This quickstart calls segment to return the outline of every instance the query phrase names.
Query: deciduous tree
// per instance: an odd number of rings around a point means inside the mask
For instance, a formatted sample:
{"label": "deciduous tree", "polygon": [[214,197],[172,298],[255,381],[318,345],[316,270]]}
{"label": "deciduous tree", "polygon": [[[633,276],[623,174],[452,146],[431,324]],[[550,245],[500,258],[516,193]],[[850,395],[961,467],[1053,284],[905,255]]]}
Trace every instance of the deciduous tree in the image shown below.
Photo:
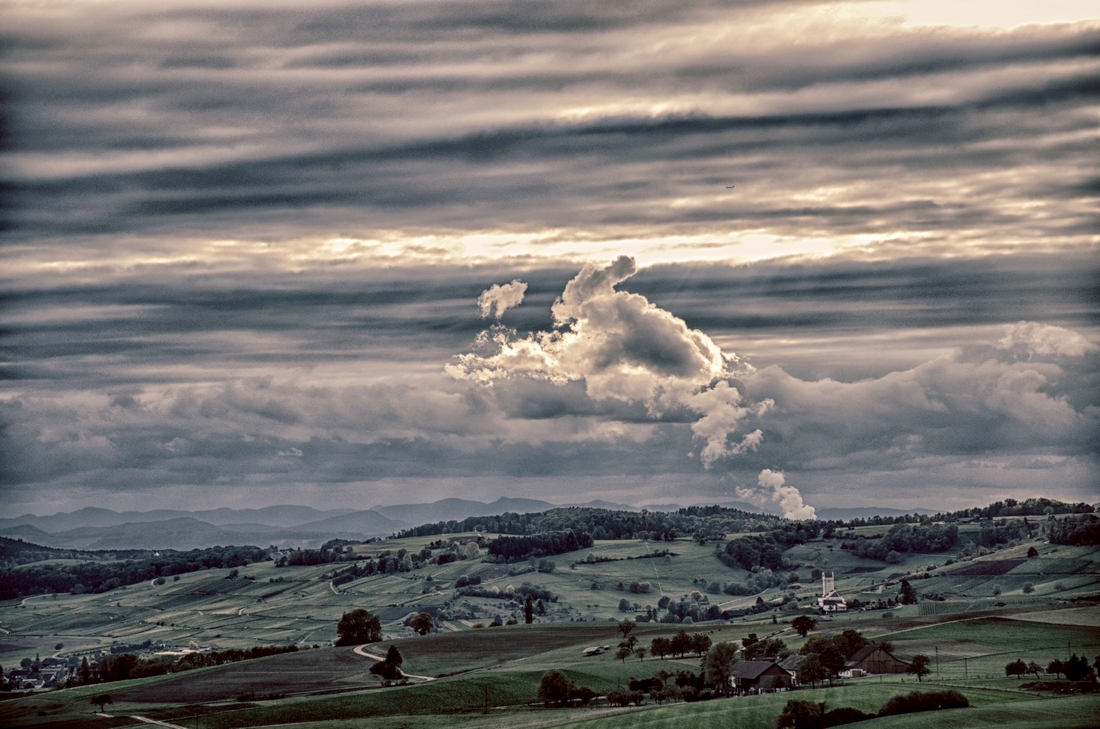
{"label": "deciduous tree", "polygon": [[792,626],[800,636],[804,637],[812,630],[816,628],[818,622],[811,616],[802,615],[795,618],[792,622]]}
{"label": "deciduous tree", "polygon": [[538,691],[538,697],[547,707],[556,703],[563,706],[569,701],[572,686],[567,678],[561,671],[552,670],[543,674]]}
{"label": "deciduous tree", "polygon": [[414,616],[410,622],[410,627],[418,634],[422,636],[432,631],[434,627],[434,620],[430,614],[422,612]]}
{"label": "deciduous tree", "polygon": [[707,684],[714,687],[723,695],[729,695],[732,691],[731,679],[737,662],[737,644],[730,642],[712,645],[703,660],[702,665],[705,680]]}
{"label": "deciduous tree", "polygon": [[337,629],[339,637],[335,645],[340,646],[356,645],[381,641],[381,624],[379,618],[373,615],[367,610],[360,608],[344,614],[338,624]]}
{"label": "deciduous tree", "polygon": [[922,678],[930,673],[930,665],[931,661],[929,657],[922,654],[918,654],[913,657],[909,667],[905,670],[909,673],[917,676],[918,682],[922,682]]}

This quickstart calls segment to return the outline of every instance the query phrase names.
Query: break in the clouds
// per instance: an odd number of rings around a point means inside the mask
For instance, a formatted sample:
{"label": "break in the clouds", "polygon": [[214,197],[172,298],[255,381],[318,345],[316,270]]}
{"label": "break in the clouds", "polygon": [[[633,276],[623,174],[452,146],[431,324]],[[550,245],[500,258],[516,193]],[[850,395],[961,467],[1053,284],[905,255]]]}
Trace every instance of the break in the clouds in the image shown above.
{"label": "break in the clouds", "polygon": [[734,2],[699,0],[634,3],[435,1],[349,3],[115,2],[8,4],[2,11],[0,194],[0,504],[6,512],[86,506],[348,504],[527,494],[565,502],[594,494],[631,503],[733,499],[768,470],[796,486],[804,505],[960,506],[1015,494],[1096,500],[1098,375],[1096,102],[1100,83],[1100,22],[1087,4],[1057,3]]}

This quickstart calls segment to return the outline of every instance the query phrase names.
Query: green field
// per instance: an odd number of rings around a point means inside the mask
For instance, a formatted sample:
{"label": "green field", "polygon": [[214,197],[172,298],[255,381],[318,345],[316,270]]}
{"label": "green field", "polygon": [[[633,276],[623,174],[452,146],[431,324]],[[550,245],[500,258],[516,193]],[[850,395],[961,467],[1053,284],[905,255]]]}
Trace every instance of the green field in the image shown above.
{"label": "green field", "polygon": [[[794,697],[874,711],[892,694],[947,684],[965,692],[972,708],[860,723],[860,727],[945,726],[1092,726],[1100,708],[1096,697],[1052,698],[1019,689],[1025,681],[1004,677],[1004,665],[1018,658],[1043,665],[1072,651],[1093,658],[1100,654],[1100,549],[1037,545],[1041,556],[1027,559],[1028,543],[945,565],[949,555],[909,555],[893,566],[854,556],[833,540],[816,540],[787,551],[800,582],[757,595],[734,597],[706,592],[710,583],[744,582],[748,572],[723,565],[714,555],[715,546],[682,539],[674,542],[600,541],[590,549],[554,557],[554,572],[536,573],[527,565],[493,565],[481,557],[404,573],[371,576],[333,589],[326,575],[342,565],[276,568],[270,561],[240,569],[240,579],[226,580],[229,570],[203,570],[160,585],[145,583],[97,595],[40,596],[0,605],[0,662],[9,666],[30,655],[91,656],[105,647],[143,643],[247,648],[259,644],[296,643],[300,652],[177,674],[31,695],[0,702],[0,724],[7,726],[138,726],[137,715],[186,727],[302,726],[329,729],[348,727],[553,727],[772,727],[785,702]],[[612,652],[583,657],[586,646],[615,646],[621,638],[616,622],[636,615],[617,609],[623,597],[644,609],[662,598],[693,599],[738,609],[792,590],[807,608],[820,591],[810,574],[814,567],[834,572],[840,593],[866,601],[896,595],[903,577],[921,594],[942,593],[945,598],[879,611],[843,613],[821,623],[817,632],[836,633],[852,627],[872,639],[889,640],[903,659],[921,652],[935,659],[930,683],[918,686],[904,675],[855,679],[838,686],[794,693],[624,709],[600,701],[588,708],[544,709],[534,701],[543,671],[557,669],[600,695],[661,671],[699,670],[698,657],[617,661]],[[369,671],[372,659],[330,645],[342,613],[362,606],[383,619],[384,641],[370,649],[377,654],[394,644],[404,657],[406,673],[438,678],[385,689]],[[802,609],[692,625],[639,622],[633,633],[643,645],[681,629],[706,632],[714,643],[739,640],[751,632],[780,637],[794,650],[804,642],[789,626]],[[522,625],[522,607],[514,601],[456,596],[453,584],[463,574],[502,592],[530,581],[557,596],[534,625]],[[405,618],[429,606],[452,614],[433,635],[418,637],[404,626]],[[376,556],[380,550],[421,549],[432,537],[358,545],[356,556]],[[90,695],[110,691],[112,719],[91,716]],[[519,619],[520,625],[478,628],[496,617]],[[630,582],[649,582],[649,592],[629,592]],[[638,559],[658,549],[670,549],[674,556]]]}

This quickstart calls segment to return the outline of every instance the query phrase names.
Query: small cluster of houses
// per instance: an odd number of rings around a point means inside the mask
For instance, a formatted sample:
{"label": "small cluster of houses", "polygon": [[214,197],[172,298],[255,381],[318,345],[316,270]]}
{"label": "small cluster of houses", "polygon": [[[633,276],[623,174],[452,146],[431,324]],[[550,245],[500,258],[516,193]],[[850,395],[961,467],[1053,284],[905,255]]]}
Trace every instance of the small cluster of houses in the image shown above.
{"label": "small cluster of houses", "polygon": [[[735,668],[731,681],[735,692],[742,694],[763,693],[793,689],[798,685],[798,666],[806,656],[796,654],[783,659],[750,660],[739,663]],[[877,644],[869,644],[846,661],[844,669],[839,675],[844,679],[872,675],[906,673],[911,665]],[[846,600],[836,591],[834,573],[822,574],[822,595],[817,600],[818,609],[827,614],[848,611]]]}
{"label": "small cluster of houses", "polygon": [[[796,654],[783,659],[770,659],[743,661],[735,666],[731,682],[735,692],[744,695],[789,690],[798,686],[798,666],[806,656]],[[877,644],[867,645],[845,662],[844,670],[839,674],[843,679],[872,675],[905,673],[911,665]]]}
{"label": "small cluster of houses", "polygon": [[39,661],[34,665],[10,669],[4,675],[4,683],[13,691],[23,691],[55,688],[64,683],[69,674],[70,668],[66,660],[58,658],[49,657]]}

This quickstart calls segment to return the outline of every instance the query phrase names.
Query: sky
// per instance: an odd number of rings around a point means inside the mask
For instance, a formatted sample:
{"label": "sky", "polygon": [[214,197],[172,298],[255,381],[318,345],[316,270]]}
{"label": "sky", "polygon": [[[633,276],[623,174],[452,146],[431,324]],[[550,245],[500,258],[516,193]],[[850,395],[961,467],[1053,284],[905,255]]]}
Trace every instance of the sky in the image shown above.
{"label": "sky", "polygon": [[0,5],[0,516],[47,514],[92,506],[122,510],[240,508],[289,503],[332,509],[462,498],[532,497],[562,504],[600,498],[627,504],[744,501],[800,519],[823,507],[962,508],[1009,497],[1100,501],[1100,183],[1100,16],[1093,2],[734,2],[679,0],[506,2],[21,2]]}

